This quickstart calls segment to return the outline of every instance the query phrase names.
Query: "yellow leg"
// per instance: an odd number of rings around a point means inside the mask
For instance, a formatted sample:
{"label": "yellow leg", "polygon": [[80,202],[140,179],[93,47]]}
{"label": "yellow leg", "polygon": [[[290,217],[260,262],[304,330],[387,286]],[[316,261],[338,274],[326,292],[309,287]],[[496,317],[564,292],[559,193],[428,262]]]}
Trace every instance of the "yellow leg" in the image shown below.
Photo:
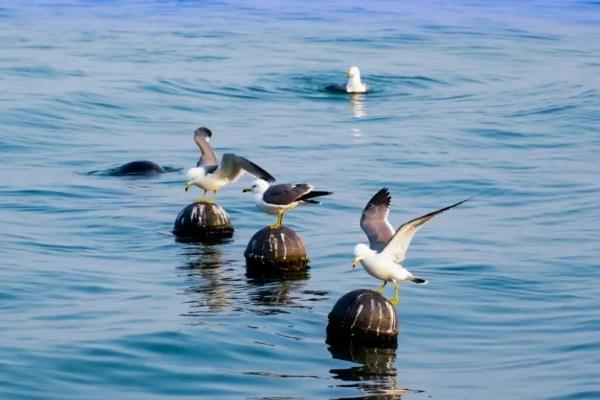
{"label": "yellow leg", "polygon": [[277,219],[276,223],[270,225],[268,226],[272,229],[278,229],[282,227],[283,213],[282,209],[278,210]]}
{"label": "yellow leg", "polygon": [[395,291],[395,296],[391,299],[389,301],[392,305],[396,305],[399,301],[399,286],[396,281],[392,281],[394,285]]}
{"label": "yellow leg", "polygon": [[207,192],[206,190],[203,190],[203,194],[202,195],[197,201],[198,202],[203,202],[205,201],[205,197]]}
{"label": "yellow leg", "polygon": [[377,292],[382,293],[387,283],[387,281],[384,281],[383,284],[375,289]]}
{"label": "yellow leg", "polygon": [[214,204],[216,200],[217,192],[217,190],[212,190],[212,197],[206,201],[210,204]]}

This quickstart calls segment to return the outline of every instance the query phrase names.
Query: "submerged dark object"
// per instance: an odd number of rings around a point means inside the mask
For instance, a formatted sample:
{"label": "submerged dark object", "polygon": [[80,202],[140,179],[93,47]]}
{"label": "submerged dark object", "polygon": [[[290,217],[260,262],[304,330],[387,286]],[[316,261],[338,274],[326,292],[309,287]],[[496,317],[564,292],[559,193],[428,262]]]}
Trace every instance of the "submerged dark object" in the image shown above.
{"label": "submerged dark object", "polygon": [[254,234],[250,240],[244,253],[247,268],[250,275],[271,274],[294,271],[304,270],[307,266],[309,260],[303,240],[297,233],[288,227],[272,228],[267,226]]}
{"label": "submerged dark object", "polygon": [[216,241],[233,237],[234,229],[229,216],[224,209],[215,203],[201,202],[194,202],[182,209],[175,220],[173,233],[180,238],[189,240]]}
{"label": "submerged dark object", "polygon": [[144,160],[140,160],[136,161],[133,161],[116,168],[113,175],[153,175],[166,172],[164,168],[153,162]]}
{"label": "submerged dark object", "polygon": [[395,307],[391,304],[379,293],[373,290],[359,289],[347,293],[338,300],[329,314],[329,322],[327,328],[327,343],[350,343],[382,347],[397,347],[398,324]]}
{"label": "submerged dark object", "polygon": [[347,90],[345,85],[337,84],[330,84],[325,87],[325,90],[329,92],[340,93],[347,93]]}

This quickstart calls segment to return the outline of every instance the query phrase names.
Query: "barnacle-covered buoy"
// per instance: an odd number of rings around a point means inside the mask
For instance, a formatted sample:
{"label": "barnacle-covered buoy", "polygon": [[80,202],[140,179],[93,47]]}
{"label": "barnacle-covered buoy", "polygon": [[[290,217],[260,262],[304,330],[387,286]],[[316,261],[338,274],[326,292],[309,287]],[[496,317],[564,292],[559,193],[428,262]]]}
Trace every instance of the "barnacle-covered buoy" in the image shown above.
{"label": "barnacle-covered buoy", "polygon": [[347,293],[338,300],[329,314],[329,322],[327,328],[327,343],[350,341],[357,344],[384,347],[397,347],[398,324],[395,307],[386,300],[381,294],[373,290],[359,289]]}
{"label": "barnacle-covered buoy", "polygon": [[173,233],[180,238],[194,240],[219,240],[233,237],[234,229],[229,216],[222,207],[214,203],[202,202],[194,202],[182,209],[175,220]]}
{"label": "barnacle-covered buoy", "polygon": [[272,228],[268,226],[254,234],[250,240],[244,253],[248,270],[254,274],[261,273],[275,273],[304,270],[307,266],[309,259],[306,253],[305,245],[301,237],[294,231],[288,227]]}

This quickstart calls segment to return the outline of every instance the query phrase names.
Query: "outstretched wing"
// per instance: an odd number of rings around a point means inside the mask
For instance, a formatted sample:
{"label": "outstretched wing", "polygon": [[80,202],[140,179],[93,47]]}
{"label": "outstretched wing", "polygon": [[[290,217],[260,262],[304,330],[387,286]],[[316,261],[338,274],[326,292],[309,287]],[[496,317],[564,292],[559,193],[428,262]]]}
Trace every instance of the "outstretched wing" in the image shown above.
{"label": "outstretched wing", "polygon": [[207,128],[202,127],[194,130],[194,140],[201,151],[202,155],[197,164],[197,166],[216,165],[218,164],[217,158],[215,153],[209,143],[209,140],[213,133]]}
{"label": "outstretched wing", "polygon": [[386,245],[381,253],[390,255],[394,258],[395,262],[400,262],[404,260],[409,246],[417,230],[424,224],[440,213],[462,204],[469,200],[469,198],[435,211],[414,219],[403,224],[399,228]]}
{"label": "outstretched wing", "polygon": [[223,155],[218,169],[213,173],[218,177],[228,179],[233,182],[237,180],[245,172],[246,172],[256,177],[264,180],[268,182],[274,182],[276,179],[265,170],[259,166],[243,157],[230,153],[228,153]]}
{"label": "outstretched wing", "polygon": [[384,187],[375,194],[368,202],[362,213],[360,224],[361,227],[368,237],[370,248],[377,251],[381,251],[392,237],[394,234],[394,230],[388,220],[391,200],[391,196],[388,189]]}

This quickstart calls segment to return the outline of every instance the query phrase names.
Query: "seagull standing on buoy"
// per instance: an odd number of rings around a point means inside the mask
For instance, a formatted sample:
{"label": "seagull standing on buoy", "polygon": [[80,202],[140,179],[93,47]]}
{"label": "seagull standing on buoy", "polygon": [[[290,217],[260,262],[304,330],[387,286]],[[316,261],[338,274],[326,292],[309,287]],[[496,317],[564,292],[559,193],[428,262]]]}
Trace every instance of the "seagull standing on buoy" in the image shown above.
{"label": "seagull standing on buoy", "polygon": [[[268,182],[274,182],[275,178],[262,168],[245,158],[232,153],[224,154],[220,162],[217,161],[216,155],[209,143],[212,133],[208,128],[202,127],[195,130],[194,135],[194,140],[198,146],[202,154],[197,166],[188,170],[187,175],[188,180],[185,186],[186,192],[192,184],[197,186],[204,190],[203,194],[198,201],[203,202],[214,203],[218,191],[224,186],[237,180],[246,172],[256,177]],[[207,200],[205,198],[207,191],[212,191],[213,197]]]}
{"label": "seagull standing on buoy", "polygon": [[390,300],[390,304],[397,304],[399,299],[399,282],[408,280],[418,284],[427,284],[426,280],[416,277],[399,263],[404,260],[409,246],[417,230],[425,223],[437,215],[445,211],[464,203],[470,199],[464,200],[414,219],[402,224],[395,232],[388,220],[391,200],[391,196],[387,188],[382,188],[370,200],[363,211],[360,224],[369,239],[369,245],[363,244],[357,244],[354,251],[355,257],[353,264],[353,269],[360,262],[368,273],[374,277],[383,281],[382,285],[375,290],[381,293],[389,280],[394,284],[395,296]]}
{"label": "seagull standing on buoy", "polygon": [[281,184],[271,185],[263,179],[257,179],[250,188],[243,189],[243,192],[253,192],[256,206],[267,213],[277,215],[277,222],[268,226],[273,229],[278,229],[282,227],[283,214],[304,203],[321,204],[313,198],[332,194],[332,192],[324,191],[315,191],[312,185],[308,184]]}

